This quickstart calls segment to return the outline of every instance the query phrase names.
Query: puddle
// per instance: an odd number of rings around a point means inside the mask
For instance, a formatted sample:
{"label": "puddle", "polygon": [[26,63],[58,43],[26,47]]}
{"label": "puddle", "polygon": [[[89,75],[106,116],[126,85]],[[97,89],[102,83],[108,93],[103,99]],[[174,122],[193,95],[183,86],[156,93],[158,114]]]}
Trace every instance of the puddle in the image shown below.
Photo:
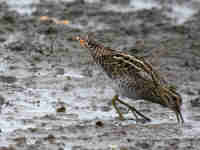
{"label": "puddle", "polygon": [[14,131],[15,130],[20,129],[24,129],[33,128],[34,126],[33,124],[25,125],[24,124],[22,121],[18,120],[19,121],[15,120],[11,120],[3,119],[1,116],[1,123],[0,121],[1,131],[5,133]]}
{"label": "puddle", "polygon": [[66,145],[65,143],[64,150],[72,150],[73,146],[72,144],[67,143]]}
{"label": "puddle", "polygon": [[124,13],[127,12],[136,11],[144,9],[149,9],[156,8],[160,9],[162,8],[161,5],[160,5],[157,3],[151,0],[131,0],[129,5],[125,5],[113,4],[108,5],[104,7],[104,9],[109,11],[120,12]]}
{"label": "puddle", "polygon": [[[54,97],[49,96],[49,91],[44,89],[45,90],[39,89],[26,89],[25,91],[21,92],[13,92],[15,93],[9,95],[8,98],[9,102],[13,105],[11,106],[5,106],[1,113],[0,117],[1,121],[0,123],[1,129],[4,132],[10,132],[16,129],[25,129],[31,127],[33,127],[33,124],[24,125],[23,120],[29,119],[33,119],[34,117],[38,117],[53,113],[55,112],[55,110],[52,105],[52,102],[56,100]],[[12,117],[12,119],[9,118]]]}
{"label": "puddle", "polygon": [[170,12],[166,12],[166,15],[171,18],[173,19],[175,24],[182,24],[191,18],[197,11],[197,9],[195,9],[186,4],[184,5],[173,4],[172,6],[168,6],[172,9],[171,10]]}
{"label": "puddle", "polygon": [[[150,9],[154,8],[161,9],[166,6],[163,6],[157,2],[153,0],[131,0],[129,5],[123,6],[125,5],[120,5],[112,4],[114,5],[109,4],[104,7],[103,9],[105,10],[119,12],[123,12],[136,11],[144,9]],[[198,10],[193,7],[191,6],[193,5],[183,4],[181,5],[173,3],[173,4],[167,6],[170,11],[168,11],[165,13],[166,15],[174,20],[173,23],[177,24],[181,24],[188,20],[191,16],[195,14]],[[19,1],[13,0],[6,0],[7,3],[12,10],[16,10],[18,12],[23,15],[31,15],[36,9],[34,6],[34,5],[39,4],[39,0],[17,0]],[[91,3],[97,3],[101,1],[97,0],[86,0],[86,2]],[[68,2],[70,2],[75,0],[62,0]],[[105,26],[103,25],[101,25],[103,26],[98,28],[101,28]],[[81,24],[80,27],[76,26],[79,28],[81,28]]]}
{"label": "puddle", "polygon": [[173,23],[176,24],[182,24],[186,21],[190,19],[192,15],[193,15],[199,10],[193,6],[186,3],[187,4],[178,5],[180,4],[171,4],[167,5],[167,9],[166,8],[166,6],[163,6],[157,2],[152,0],[131,0],[129,5],[125,6],[119,5],[108,5],[103,8],[106,10],[118,12],[123,12],[138,11],[144,9],[150,9],[155,8],[160,9],[166,9],[165,11],[166,11],[165,14],[169,17],[173,19]]}
{"label": "puddle", "polygon": [[8,70],[8,66],[5,60],[6,59],[1,57],[0,60],[0,73],[6,72]]}
{"label": "puddle", "polygon": [[160,6],[157,2],[150,0],[138,0],[140,1],[136,0],[131,0],[130,5],[130,6],[134,8],[135,11],[145,9],[149,9],[156,8],[161,9],[162,8],[161,5]]}
{"label": "puddle", "polygon": [[104,7],[105,10],[108,10],[118,12],[122,12],[126,13],[124,12],[136,11],[144,9],[149,9],[156,8],[161,9],[162,7],[161,5],[151,0],[139,0],[141,1],[135,0],[131,0],[129,5],[125,5],[111,4]]}
{"label": "puddle", "polygon": [[[36,7],[33,5],[36,5],[40,3],[40,0],[6,0],[6,2],[10,8],[11,10],[15,10],[16,11],[22,15],[31,15],[35,10],[36,12]],[[85,0],[86,2],[91,3],[98,3],[101,1],[99,0]],[[62,0],[60,1],[67,2],[72,2],[76,0]],[[55,2],[54,0],[49,0],[47,1],[51,1]]]}
{"label": "puddle", "polygon": [[41,1],[37,0],[8,0],[6,1],[11,10],[15,10],[16,11],[22,15],[31,15],[36,9],[37,8],[33,6],[37,4]]}
{"label": "puddle", "polygon": [[5,135],[0,136],[3,138],[1,138],[0,147],[5,147],[10,145],[10,141],[9,143],[5,137],[7,136],[3,137]]}
{"label": "puddle", "polygon": [[71,70],[69,71],[68,71],[62,75],[57,75],[57,77],[66,77],[79,78],[84,78],[83,74],[82,76],[80,72],[76,72],[76,71]]}

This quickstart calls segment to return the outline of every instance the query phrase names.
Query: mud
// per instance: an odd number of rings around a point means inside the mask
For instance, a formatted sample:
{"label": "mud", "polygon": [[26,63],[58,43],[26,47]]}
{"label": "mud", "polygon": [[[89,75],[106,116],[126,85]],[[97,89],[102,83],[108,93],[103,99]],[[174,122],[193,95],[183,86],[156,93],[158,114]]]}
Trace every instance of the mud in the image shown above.
{"label": "mud", "polygon": [[[158,150],[175,149],[196,150],[200,149],[200,63],[200,28],[199,23],[200,3],[196,1],[161,1],[111,0],[107,1],[103,0],[51,1],[21,1],[17,4],[14,0],[2,1],[0,3],[0,110],[0,150],[26,150],[30,149],[39,150],[118,150],[136,150],[147,149]],[[73,37],[77,35],[84,35],[88,32],[94,32],[96,40],[107,46],[127,52],[131,54],[146,57],[167,79],[170,83],[177,87],[183,99],[183,105],[182,109],[185,122],[184,126],[177,124],[174,113],[168,109],[142,100],[140,101],[126,100],[152,119],[150,123],[137,123],[133,120],[120,121],[115,111],[111,105],[111,98],[115,93],[111,86],[111,81],[107,79],[103,72],[94,64],[87,50],[82,49]],[[124,108],[121,108],[127,118],[135,117]],[[44,19],[40,16],[47,16],[54,19]],[[57,22],[59,20],[68,22]]]}

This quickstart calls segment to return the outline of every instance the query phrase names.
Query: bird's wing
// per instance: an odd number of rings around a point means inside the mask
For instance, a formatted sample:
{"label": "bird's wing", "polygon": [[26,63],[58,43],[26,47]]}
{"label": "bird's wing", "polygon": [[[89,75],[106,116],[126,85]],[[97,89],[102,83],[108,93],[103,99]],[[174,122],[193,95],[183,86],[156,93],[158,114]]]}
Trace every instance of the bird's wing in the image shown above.
{"label": "bird's wing", "polygon": [[151,64],[146,61],[142,58],[141,58],[134,56],[129,55],[125,53],[119,52],[115,53],[113,53],[110,57],[110,62],[109,62],[113,69],[113,73],[117,74],[116,75],[115,77],[123,78],[127,78],[132,79],[130,78],[135,78],[136,75],[142,79],[146,81],[150,80],[154,82],[154,84],[160,85],[160,84],[164,83],[164,79],[161,77],[160,76],[157,71],[152,68]]}

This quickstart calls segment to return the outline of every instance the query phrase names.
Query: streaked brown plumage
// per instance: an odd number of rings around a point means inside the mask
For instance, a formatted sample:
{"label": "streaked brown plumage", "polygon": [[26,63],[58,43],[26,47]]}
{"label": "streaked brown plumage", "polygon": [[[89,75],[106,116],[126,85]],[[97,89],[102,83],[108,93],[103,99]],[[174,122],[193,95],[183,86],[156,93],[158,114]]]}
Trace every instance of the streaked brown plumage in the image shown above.
{"label": "streaked brown plumage", "polygon": [[[182,102],[181,96],[172,88],[168,85],[165,81],[157,72],[157,71],[152,68],[151,64],[146,61],[145,59],[134,56],[129,55],[126,53],[115,50],[105,47],[102,45],[98,44],[88,36],[84,37],[75,37],[80,43],[83,48],[88,48],[95,62],[102,67],[107,76],[114,81],[116,85],[115,92],[132,99],[142,99],[156,103],[161,105],[167,107],[175,112],[178,122],[184,122],[181,112],[181,108]],[[118,114],[121,119],[125,119],[124,118],[118,107],[116,105],[116,101],[128,107],[135,115],[137,120],[136,114],[143,118],[146,122],[151,120],[133,107],[119,99],[118,94],[112,98],[112,103]]]}

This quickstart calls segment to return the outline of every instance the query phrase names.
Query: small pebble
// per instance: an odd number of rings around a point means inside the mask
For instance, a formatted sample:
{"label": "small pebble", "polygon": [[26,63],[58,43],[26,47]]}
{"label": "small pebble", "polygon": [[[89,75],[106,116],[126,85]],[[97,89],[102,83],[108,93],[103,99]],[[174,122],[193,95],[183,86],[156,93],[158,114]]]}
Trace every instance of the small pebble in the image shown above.
{"label": "small pebble", "polygon": [[200,107],[200,97],[198,97],[196,98],[191,100],[190,102],[192,107]]}
{"label": "small pebble", "polygon": [[56,112],[66,112],[66,108],[63,106],[62,106],[58,108],[57,107]]}
{"label": "small pebble", "polygon": [[104,125],[105,124],[101,121],[97,121],[96,123],[96,127],[103,127]]}
{"label": "small pebble", "polygon": [[50,134],[48,136],[43,139],[46,140],[50,142],[51,143],[55,143],[53,142],[57,139],[56,138],[54,135]]}

